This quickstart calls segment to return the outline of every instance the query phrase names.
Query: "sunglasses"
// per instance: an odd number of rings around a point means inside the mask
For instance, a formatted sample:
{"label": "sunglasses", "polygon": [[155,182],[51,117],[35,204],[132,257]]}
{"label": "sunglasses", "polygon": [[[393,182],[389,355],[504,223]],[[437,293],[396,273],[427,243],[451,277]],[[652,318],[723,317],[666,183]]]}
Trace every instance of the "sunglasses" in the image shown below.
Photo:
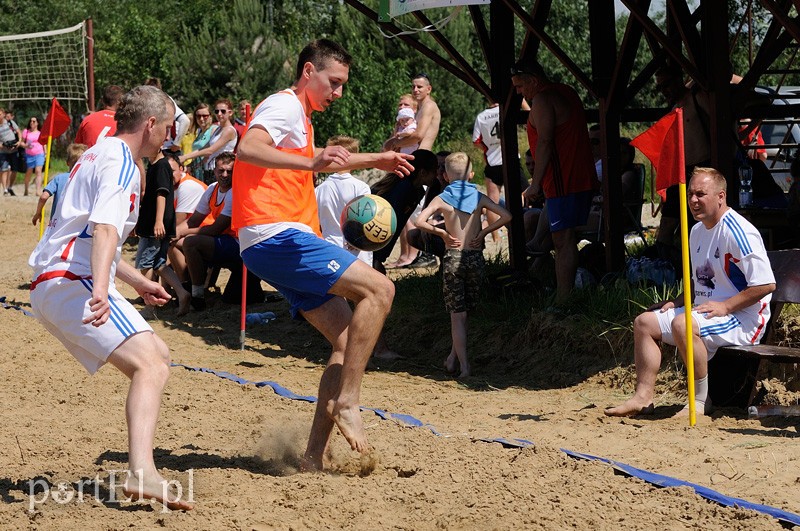
{"label": "sunglasses", "polygon": [[196,114],[195,116],[198,118],[208,118],[210,117],[210,113],[206,113],[208,114]]}
{"label": "sunglasses", "polygon": [[214,114],[227,114],[228,112],[228,110],[224,109],[216,109],[212,112],[214,112]]}

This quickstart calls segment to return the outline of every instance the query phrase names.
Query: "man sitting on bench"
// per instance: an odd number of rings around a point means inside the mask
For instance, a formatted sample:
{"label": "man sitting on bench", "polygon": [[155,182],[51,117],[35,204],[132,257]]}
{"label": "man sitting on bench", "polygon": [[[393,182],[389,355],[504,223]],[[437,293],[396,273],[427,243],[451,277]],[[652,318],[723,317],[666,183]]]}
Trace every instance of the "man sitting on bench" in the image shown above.
{"label": "man sitting on bench", "polygon": [[191,281],[191,305],[196,310],[205,310],[205,286],[209,265],[224,266],[241,262],[239,244],[234,232],[230,227],[232,210],[231,190],[232,186],[232,174],[235,156],[232,152],[226,152],[216,156],[214,173],[217,181],[209,186],[198,203],[195,212],[176,228],[175,246],[182,248]]}
{"label": "man sitting on bench", "polygon": [[[755,344],[761,340],[770,316],[769,302],[776,283],[759,231],[726,204],[726,179],[715,169],[698,167],[693,172],[688,190],[688,205],[693,216],[698,222],[690,232],[690,253],[694,294],[692,307],[695,386],[695,398],[698,414],[708,414],[711,406],[708,396],[708,361],[720,346]],[[610,416],[627,416],[652,413],[656,378],[661,362],[661,351],[658,341],[677,346],[685,364],[686,358],[686,328],[682,294],[675,299],[656,304],[634,320],[634,352],[637,380],[634,396],[619,406],[604,410]],[[689,413],[686,407],[680,414]]]}

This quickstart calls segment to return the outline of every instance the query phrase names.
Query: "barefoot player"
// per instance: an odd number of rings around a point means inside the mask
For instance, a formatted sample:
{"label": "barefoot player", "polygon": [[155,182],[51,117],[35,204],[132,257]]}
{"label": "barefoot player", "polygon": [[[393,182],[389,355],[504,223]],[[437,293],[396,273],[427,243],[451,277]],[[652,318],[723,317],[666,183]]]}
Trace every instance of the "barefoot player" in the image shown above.
{"label": "barefoot player", "polygon": [[[337,172],[371,167],[408,174],[412,168],[408,161],[412,157],[394,152],[350,154],[343,146],[313,147],[312,112],[322,112],[340,96],[349,75],[350,55],[337,43],[322,38],[307,45],[300,54],[296,69],[296,80],[290,88],[272,95],[257,106],[247,132],[239,145],[233,187],[233,227],[238,230],[243,259],[248,269],[280,291],[290,303],[293,316],[301,315],[332,343],[332,354],[320,382],[318,402],[305,455],[307,465],[319,469],[335,423],[354,451],[365,452],[368,448],[359,408],[361,383],[366,365],[392,303],[394,292],[393,283],[347,251],[321,238],[313,181],[314,171]],[[356,302],[352,312],[346,300]]]}
{"label": "barefoot player", "polygon": [[134,499],[157,499],[171,509],[192,509],[192,505],[176,498],[169,490],[167,482],[156,469],[153,458],[153,443],[162,392],[168,379],[170,360],[168,348],[132,306],[115,288],[115,277],[132,286],[149,305],[163,305],[170,297],[158,283],[148,280],[129,264],[120,260],[121,246],[136,223],[139,209],[140,174],[135,162],[143,157],[155,157],[172,125],[174,108],[168,97],[157,88],[141,86],[125,94],[116,113],[117,131],[114,137],[107,137],[85,152],[73,169],[44,236],[28,260],[35,274],[31,287],[31,305],[37,318],[92,375],[108,361],[131,380],[126,406],[129,452],[129,474],[122,490]]}

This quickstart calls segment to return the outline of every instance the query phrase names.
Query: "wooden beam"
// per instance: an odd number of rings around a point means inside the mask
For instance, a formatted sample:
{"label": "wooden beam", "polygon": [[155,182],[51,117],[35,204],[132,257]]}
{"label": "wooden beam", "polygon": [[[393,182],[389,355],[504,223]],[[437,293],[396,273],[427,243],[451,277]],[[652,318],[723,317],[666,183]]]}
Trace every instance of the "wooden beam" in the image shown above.
{"label": "wooden beam", "polygon": [[642,24],[645,32],[655,38],[665,52],[696,82],[702,87],[707,90],[708,86],[707,80],[690,60],[684,57],[681,51],[667,36],[663,31],[654,24],[652,20],[648,17],[647,12],[643,11],[636,0],[620,0],[630,11],[632,15]]}
{"label": "wooden beam", "polygon": [[[552,4],[552,0],[537,0],[531,9],[531,17],[535,26],[542,31],[548,19]],[[520,52],[519,58],[523,60],[535,60],[538,55],[540,41],[531,31],[526,31],[525,37]]]}
{"label": "wooden beam", "polygon": [[[630,78],[635,60],[640,46],[643,33],[643,27],[634,17],[629,17],[623,37],[619,53],[612,77],[608,98],[608,107],[610,112],[617,112],[623,108],[628,101],[626,91]],[[649,8],[650,0],[644,0],[643,4],[644,10]]]}
{"label": "wooden beam", "polygon": [[789,16],[788,9],[783,7],[773,0],[760,0],[761,4],[773,15],[774,19],[782,25],[785,29],[794,39],[796,41],[800,43],[800,27],[793,18]]}
{"label": "wooden beam", "polygon": [[[741,91],[747,91],[753,89],[757,84],[759,79],[774,63],[792,39],[791,35],[786,32],[782,32],[782,26],[778,20],[773,17],[752,66],[748,72],[744,75],[737,88]],[[778,5],[784,7],[789,4],[788,0],[784,0]],[[793,19],[797,22],[797,16]]]}
{"label": "wooden beam", "polygon": [[550,51],[572,74],[581,85],[586,89],[590,96],[597,99],[597,95],[590,79],[574,62],[555,42],[552,38],[545,33],[542,29],[537,27],[532,17],[522,9],[518,2],[514,0],[502,0],[505,5],[523,22],[529,32],[533,33]]}
{"label": "wooden beam", "polygon": [[433,61],[439,66],[446,70],[469,86],[473,88],[488,99],[492,98],[490,89],[486,83],[475,84],[471,78],[464,72],[432,50],[418,40],[408,35],[401,35],[402,30],[390,22],[385,23],[378,20],[378,14],[358,0],[343,0],[348,4],[375,22],[384,30],[397,35],[405,43]]}
{"label": "wooden beam", "polygon": [[471,16],[481,50],[487,69],[491,79],[493,65],[490,53],[491,46],[489,33],[482,13],[478,5],[470,5],[468,8]]}
{"label": "wooden beam", "polygon": [[[475,70],[472,66],[455,48],[450,42],[437,28],[428,32],[441,48],[445,50],[450,57],[471,80],[474,85],[483,87],[486,92],[491,90],[487,84]],[[432,21],[421,11],[414,11],[413,15],[424,27],[433,26]]]}
{"label": "wooden beam", "polygon": [[670,13],[675,21],[678,32],[691,60],[701,72],[705,71],[706,55],[703,53],[701,37],[696,26],[696,21],[693,17],[685,0],[672,0],[666,4]]}

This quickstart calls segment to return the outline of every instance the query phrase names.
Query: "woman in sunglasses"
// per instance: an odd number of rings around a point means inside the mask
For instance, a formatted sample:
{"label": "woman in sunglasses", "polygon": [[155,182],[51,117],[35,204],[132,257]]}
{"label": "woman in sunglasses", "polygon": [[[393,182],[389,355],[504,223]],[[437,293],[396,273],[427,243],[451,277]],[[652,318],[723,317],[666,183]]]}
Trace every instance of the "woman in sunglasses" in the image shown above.
{"label": "woman in sunglasses", "polygon": [[217,181],[214,172],[214,160],[220,153],[227,152],[233,152],[236,146],[238,137],[235,129],[231,123],[233,117],[232,110],[232,103],[226,99],[220,99],[215,103],[213,112],[218,122],[218,126],[211,133],[206,147],[181,156],[180,160],[183,164],[187,159],[199,157],[203,157],[203,181],[207,184]]}
{"label": "woman in sunglasses", "polygon": [[[189,130],[184,138],[191,137],[190,143],[190,147],[186,149],[182,149],[183,153],[195,152],[208,147],[212,135],[218,127],[212,121],[213,114],[209,104],[202,102],[195,107],[192,117],[192,121]],[[201,180],[203,179],[204,171],[203,157],[198,157],[186,160],[191,175]]]}

